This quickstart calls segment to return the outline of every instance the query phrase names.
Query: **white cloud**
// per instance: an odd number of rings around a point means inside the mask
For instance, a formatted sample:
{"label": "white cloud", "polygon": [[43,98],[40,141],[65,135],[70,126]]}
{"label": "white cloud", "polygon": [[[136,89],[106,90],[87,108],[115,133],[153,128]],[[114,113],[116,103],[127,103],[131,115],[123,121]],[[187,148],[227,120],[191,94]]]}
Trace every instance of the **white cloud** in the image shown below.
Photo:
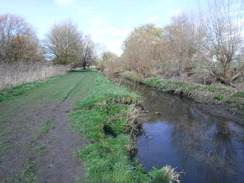
{"label": "white cloud", "polygon": [[113,26],[110,26],[107,21],[103,17],[99,16],[93,16],[88,20],[90,23],[89,27],[87,31],[91,36],[93,40],[100,44],[101,45],[103,45],[104,49],[102,50],[108,50],[115,53],[119,55],[121,55],[122,51],[121,48],[123,41],[126,39],[127,35],[133,30],[128,28],[130,26],[122,26],[125,28],[117,28]]}
{"label": "white cloud", "polygon": [[115,53],[120,56],[122,53],[122,48],[121,50],[122,45],[122,41],[119,40],[115,41],[111,41],[113,40],[107,42],[107,49],[114,53]]}
{"label": "white cloud", "polygon": [[105,50],[108,50],[115,53],[119,55],[121,55],[122,51],[121,48],[122,44],[126,37],[131,31],[131,29],[117,29],[113,27],[109,26],[102,26],[102,25],[98,27],[97,26],[93,26],[91,30],[89,32],[91,35],[93,40],[94,40],[105,46]]}
{"label": "white cloud", "polygon": [[76,1],[74,0],[54,0],[56,4],[61,5],[67,5],[72,4]]}

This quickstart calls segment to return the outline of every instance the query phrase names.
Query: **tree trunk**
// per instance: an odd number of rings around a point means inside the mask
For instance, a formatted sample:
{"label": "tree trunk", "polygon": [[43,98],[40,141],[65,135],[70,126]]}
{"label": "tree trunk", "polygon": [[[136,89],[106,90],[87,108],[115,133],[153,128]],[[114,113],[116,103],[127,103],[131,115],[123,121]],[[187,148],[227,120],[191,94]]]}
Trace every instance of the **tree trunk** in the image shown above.
{"label": "tree trunk", "polygon": [[83,64],[83,70],[86,70],[86,64]]}

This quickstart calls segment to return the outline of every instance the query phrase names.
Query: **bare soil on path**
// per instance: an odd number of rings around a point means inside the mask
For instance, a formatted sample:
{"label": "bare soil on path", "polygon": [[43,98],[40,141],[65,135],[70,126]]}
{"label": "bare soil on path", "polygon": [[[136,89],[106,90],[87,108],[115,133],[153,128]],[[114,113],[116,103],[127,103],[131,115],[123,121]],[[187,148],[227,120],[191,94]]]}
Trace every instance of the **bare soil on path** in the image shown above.
{"label": "bare soil on path", "polygon": [[40,162],[37,170],[37,176],[38,182],[53,183],[59,182],[70,183],[74,182],[83,176],[84,176],[84,170],[82,164],[75,156],[75,152],[86,143],[86,140],[84,139],[78,134],[69,130],[68,123],[67,112],[71,110],[70,102],[67,100],[62,103],[55,108],[53,112],[54,116],[54,120],[51,120],[50,125],[54,126],[54,129],[50,131],[47,135],[37,142],[38,146],[46,148],[47,154],[39,158]]}
{"label": "bare soil on path", "polygon": [[[8,183],[17,182],[63,183],[70,183],[75,182],[79,179],[84,178],[85,173],[82,162],[75,157],[75,152],[85,144],[87,140],[75,132],[70,129],[69,124],[68,113],[72,110],[72,106],[76,100],[76,97],[80,95],[86,91],[82,91],[81,86],[85,77],[81,77],[81,73],[74,73],[78,76],[71,77],[72,82],[69,82],[69,76],[63,79],[67,86],[63,86],[65,89],[60,88],[54,91],[55,84],[59,85],[62,82],[58,80],[51,82],[52,86],[46,86],[32,90],[22,96],[14,97],[13,99],[6,101],[0,103],[0,178],[0,182]],[[61,95],[62,92],[64,96],[61,101],[54,98],[58,95]],[[70,89],[66,89],[68,85]]]}

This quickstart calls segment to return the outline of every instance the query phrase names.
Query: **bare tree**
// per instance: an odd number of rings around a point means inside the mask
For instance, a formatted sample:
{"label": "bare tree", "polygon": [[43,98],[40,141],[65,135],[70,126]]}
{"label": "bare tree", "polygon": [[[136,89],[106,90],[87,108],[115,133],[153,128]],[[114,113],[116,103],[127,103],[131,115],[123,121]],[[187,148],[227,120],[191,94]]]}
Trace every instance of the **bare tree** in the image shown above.
{"label": "bare tree", "polygon": [[200,41],[202,37],[195,23],[193,16],[191,16],[184,14],[180,15],[172,18],[171,23],[170,25],[166,26],[164,30],[166,40],[167,41],[163,44],[166,45],[165,50],[169,55],[168,59],[170,59],[170,62],[172,66],[178,68],[179,74],[180,75],[182,75],[184,71],[185,72],[189,72],[195,66],[195,62],[196,62],[199,56],[198,56],[201,49],[200,46]]}
{"label": "bare tree", "polygon": [[91,40],[89,36],[85,36],[82,43],[83,43],[82,46],[82,66],[84,70],[91,65],[94,60],[95,62],[96,56],[95,45],[93,41]]}
{"label": "bare tree", "polygon": [[135,28],[124,42],[124,49],[123,56],[122,54],[123,59],[126,63],[125,65],[126,69],[133,70],[141,74],[146,75],[151,75],[154,70],[155,70],[156,66],[159,61],[156,56],[157,56],[155,53],[156,49],[155,49],[158,44],[162,41],[162,29],[158,27],[156,27],[152,24],[148,24]]}
{"label": "bare tree", "polygon": [[9,14],[5,14],[5,15],[0,16],[0,62],[10,63],[15,62],[33,62],[42,60],[42,53],[40,47],[39,42],[33,29],[24,19],[18,16]]}
{"label": "bare tree", "polygon": [[112,65],[113,65],[112,63],[117,59],[119,58],[118,55],[115,54],[115,53],[108,51],[104,52],[103,52],[102,56],[102,60],[101,58],[99,65],[102,71],[106,68],[107,68]]}
{"label": "bare tree", "polygon": [[118,58],[118,57],[119,56],[114,53],[109,51],[105,52],[102,54],[102,62],[105,62],[103,63],[108,64]]}
{"label": "bare tree", "polygon": [[119,61],[119,56],[112,52],[108,51],[104,52],[103,51],[102,57],[99,62],[98,65],[99,63],[99,67],[103,73],[104,71],[110,75],[115,74],[113,73],[117,72],[117,68],[122,68],[121,62],[120,64]]}
{"label": "bare tree", "polygon": [[46,36],[46,38],[44,41],[45,52],[47,57],[55,63],[61,64],[64,65],[71,65],[76,64],[81,60],[82,56],[83,45],[82,36],[81,32],[79,32],[78,28],[72,21],[68,20],[69,21],[64,21],[58,24],[53,25],[53,26],[49,32]]}
{"label": "bare tree", "polygon": [[228,85],[232,85],[234,80],[240,77],[244,74],[244,67],[243,62],[235,65],[231,63],[234,63],[240,51],[243,46],[243,38],[241,34],[243,30],[243,15],[243,2],[239,1],[231,0],[214,0],[209,3],[208,13],[202,18],[203,26],[203,30],[205,38],[203,42],[203,45],[205,49],[205,53],[207,62],[206,65],[209,70],[210,74],[215,78],[223,83]]}

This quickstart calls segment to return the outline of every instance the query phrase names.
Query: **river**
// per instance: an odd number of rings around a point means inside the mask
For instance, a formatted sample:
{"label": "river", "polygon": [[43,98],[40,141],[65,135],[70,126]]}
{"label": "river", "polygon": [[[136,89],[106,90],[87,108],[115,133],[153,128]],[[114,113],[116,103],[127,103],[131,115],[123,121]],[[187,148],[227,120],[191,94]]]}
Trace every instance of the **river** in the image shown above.
{"label": "river", "polygon": [[201,105],[186,99],[156,91],[145,86],[139,85],[125,80],[122,84],[134,91],[138,91],[142,95],[143,105],[148,112],[147,114],[148,120],[143,121],[143,127],[144,133],[138,137],[137,145],[138,151],[136,156],[148,172],[154,167],[160,168],[166,165],[170,165],[175,168],[179,172],[183,172],[181,178],[181,182],[186,183],[244,183],[244,125],[229,118],[225,118],[214,114],[204,109]]}

